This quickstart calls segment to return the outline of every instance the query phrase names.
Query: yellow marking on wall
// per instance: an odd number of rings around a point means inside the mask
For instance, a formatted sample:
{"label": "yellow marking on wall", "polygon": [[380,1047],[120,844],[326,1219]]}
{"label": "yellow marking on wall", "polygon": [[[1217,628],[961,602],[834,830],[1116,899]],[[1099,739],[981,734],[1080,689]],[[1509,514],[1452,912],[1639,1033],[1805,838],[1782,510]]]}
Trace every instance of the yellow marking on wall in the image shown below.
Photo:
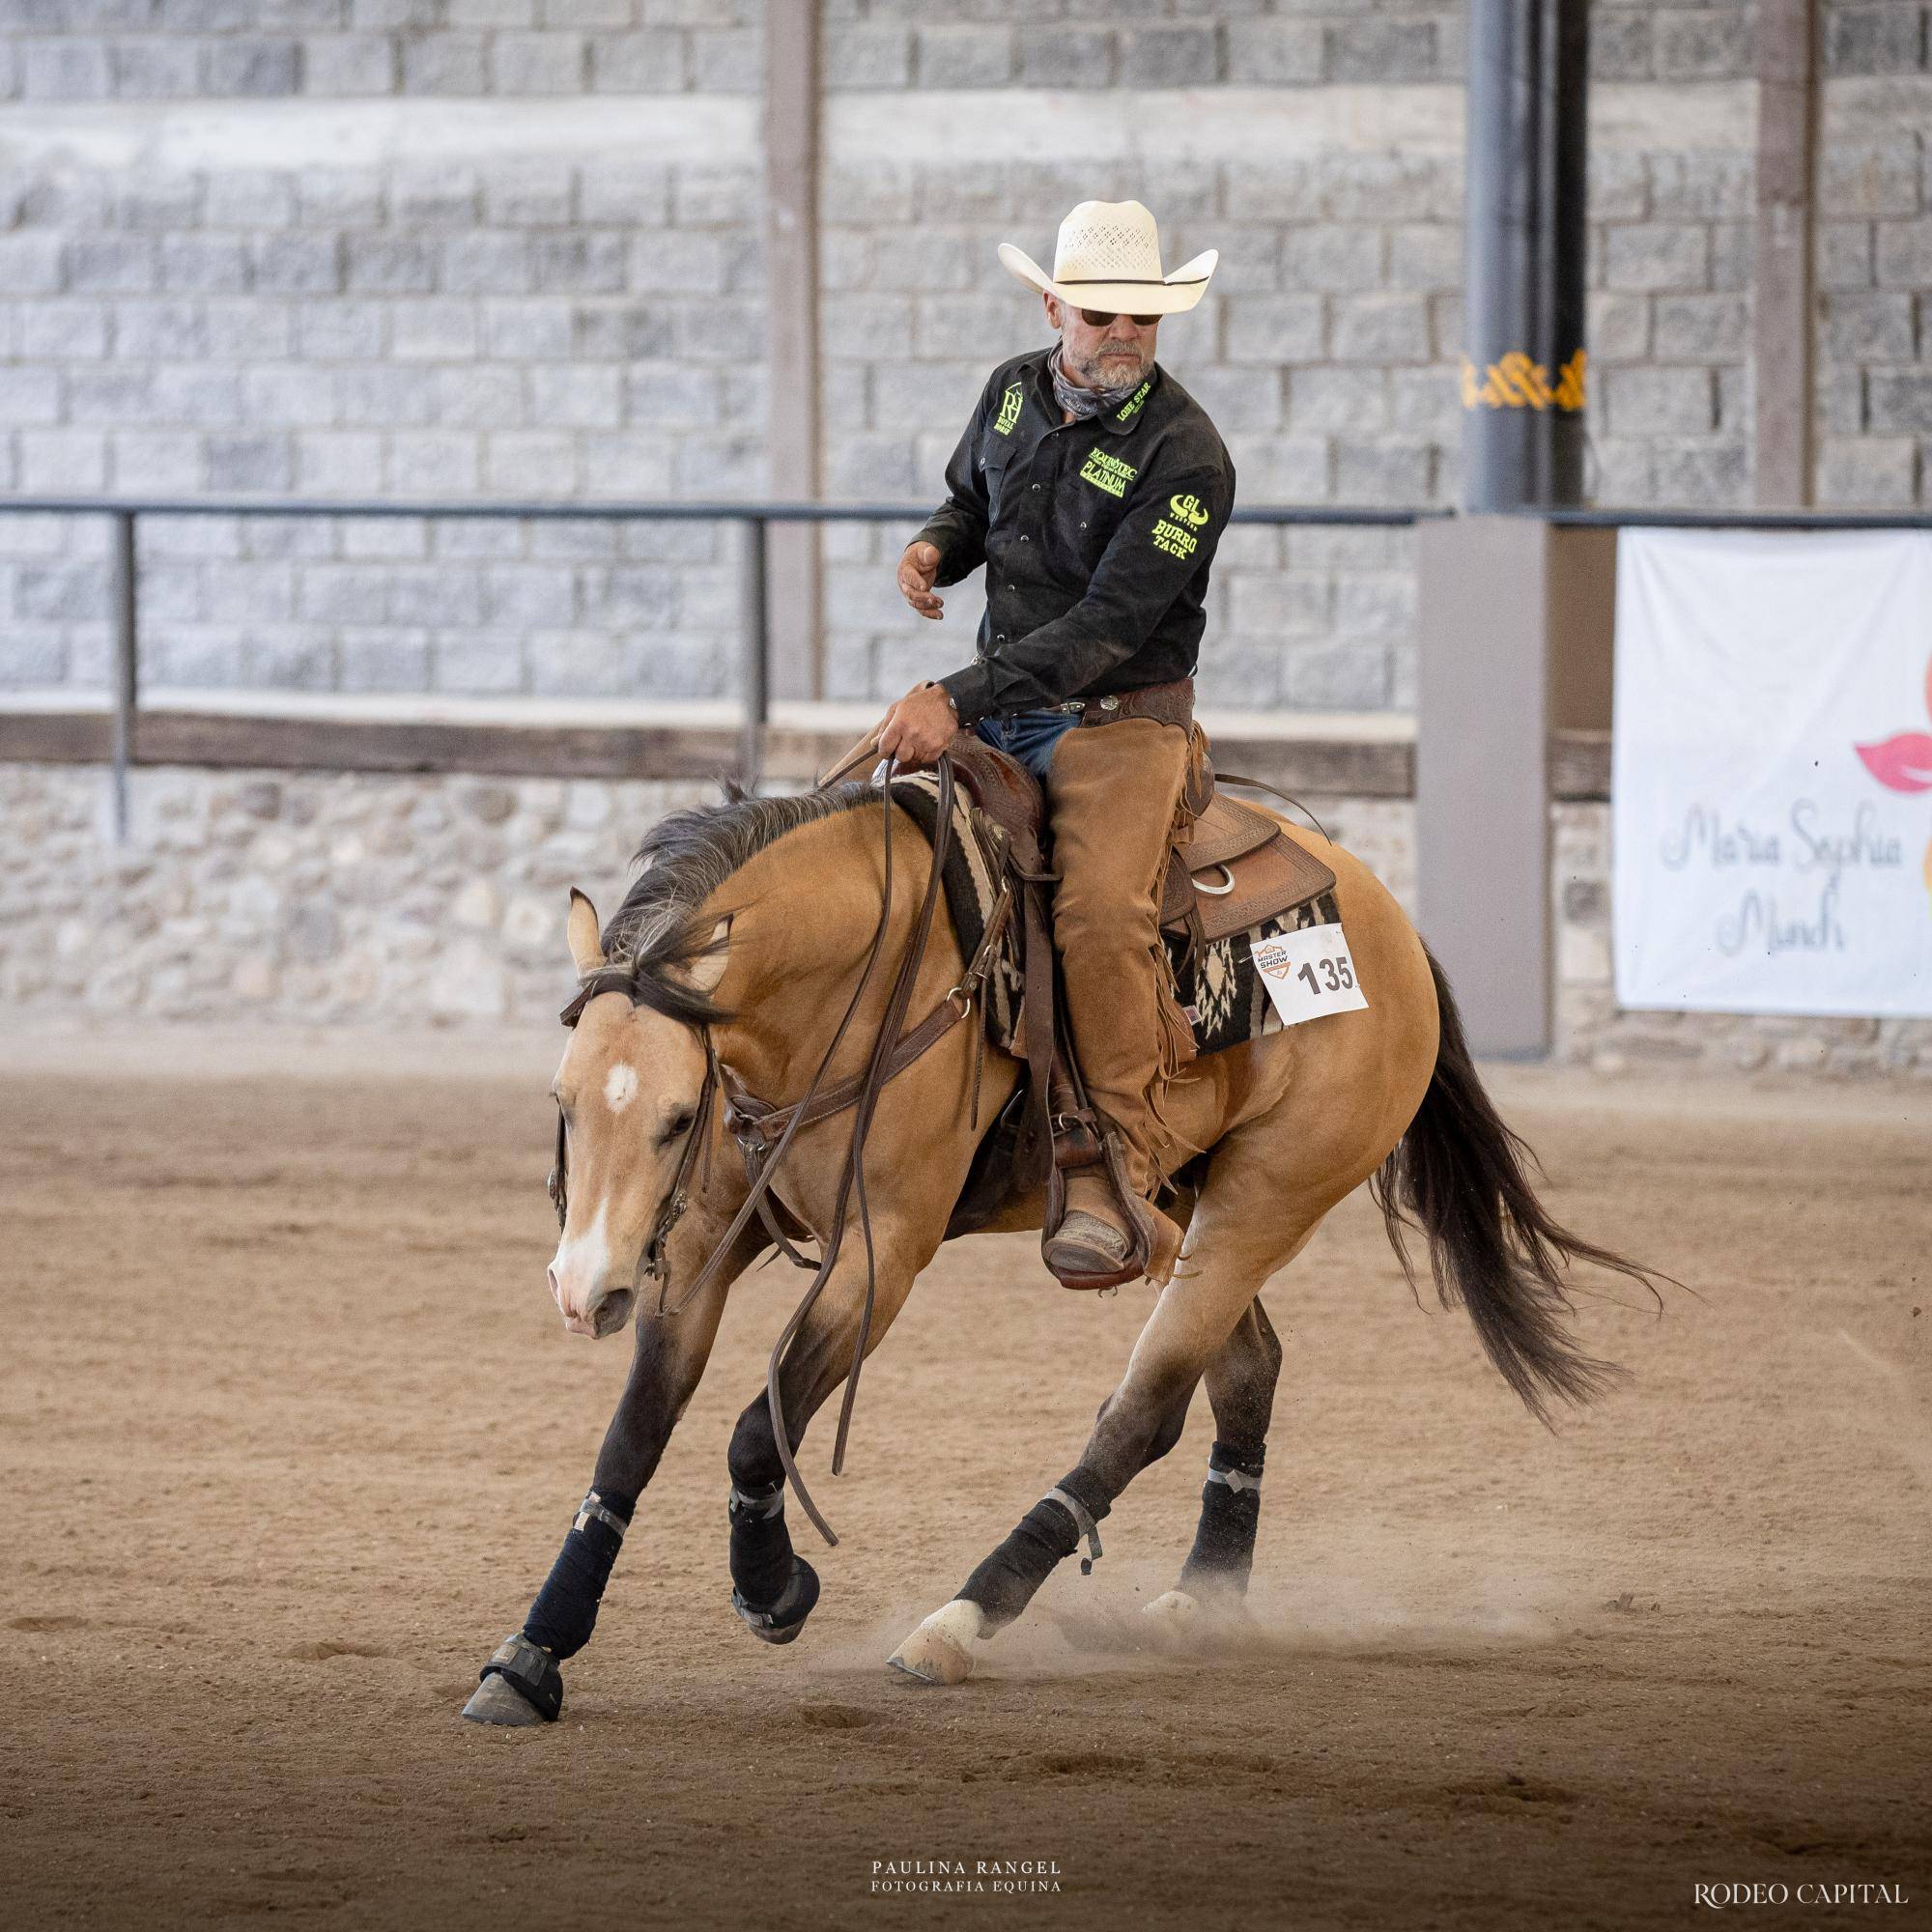
{"label": "yellow marking on wall", "polygon": [[1560,367],[1553,386],[1547,368],[1522,352],[1510,352],[1489,366],[1479,382],[1476,366],[1465,356],[1461,369],[1462,404],[1466,409],[1485,407],[1503,409],[1528,408],[1543,412],[1552,408],[1570,413],[1585,409],[1587,386],[1587,352],[1580,348]]}

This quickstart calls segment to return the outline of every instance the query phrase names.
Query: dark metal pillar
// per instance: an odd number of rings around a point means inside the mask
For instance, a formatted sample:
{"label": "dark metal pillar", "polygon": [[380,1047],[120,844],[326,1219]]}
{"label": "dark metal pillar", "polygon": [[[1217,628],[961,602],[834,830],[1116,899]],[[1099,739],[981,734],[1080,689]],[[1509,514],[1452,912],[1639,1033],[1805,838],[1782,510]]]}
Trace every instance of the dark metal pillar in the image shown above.
{"label": "dark metal pillar", "polygon": [[1463,473],[1463,506],[1470,512],[1506,512],[1579,504],[1582,499],[1586,375],[1584,333],[1586,170],[1587,0],[1470,0],[1468,18]]}
{"label": "dark metal pillar", "polygon": [[137,621],[138,589],[134,513],[121,510],[111,518],[110,565],[113,639],[113,723],[111,755],[112,814],[116,840],[125,843],[130,834],[130,769],[134,756],[139,696]]}
{"label": "dark metal pillar", "polygon": [[747,790],[754,790],[760,781],[770,703],[771,670],[767,522],[756,515],[742,521],[742,611],[743,633],[741,678],[743,717],[739,781]]}

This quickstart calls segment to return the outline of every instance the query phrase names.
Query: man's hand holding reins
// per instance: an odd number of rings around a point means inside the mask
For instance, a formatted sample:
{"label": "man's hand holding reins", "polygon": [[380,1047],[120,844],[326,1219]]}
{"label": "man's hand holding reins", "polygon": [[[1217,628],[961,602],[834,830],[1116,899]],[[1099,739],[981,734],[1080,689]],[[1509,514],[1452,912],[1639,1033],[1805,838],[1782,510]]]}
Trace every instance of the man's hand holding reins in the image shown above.
{"label": "man's hand holding reins", "polygon": [[918,768],[932,765],[961,727],[951,696],[939,685],[928,683],[918,686],[891,707],[877,732],[877,749],[882,758],[896,757],[903,767]]}
{"label": "man's hand holding reins", "polygon": [[940,553],[936,545],[923,541],[916,541],[908,545],[900,560],[897,573],[897,585],[911,608],[923,617],[934,620],[943,619],[943,600],[933,592],[933,583],[941,562]]}

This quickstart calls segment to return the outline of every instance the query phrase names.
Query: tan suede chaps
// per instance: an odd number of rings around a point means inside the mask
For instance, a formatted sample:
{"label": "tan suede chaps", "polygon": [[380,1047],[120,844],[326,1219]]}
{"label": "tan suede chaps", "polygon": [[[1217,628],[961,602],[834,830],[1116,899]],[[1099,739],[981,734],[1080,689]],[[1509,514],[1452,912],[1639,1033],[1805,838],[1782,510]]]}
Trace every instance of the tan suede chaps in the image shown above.
{"label": "tan suede chaps", "polygon": [[1189,821],[1185,794],[1197,736],[1192,729],[1144,717],[1128,716],[1070,729],[1056,744],[1046,781],[1055,870],[1060,875],[1053,905],[1054,939],[1061,957],[1068,1022],[1091,1100],[1119,1130],[1131,1181],[1144,1200],[1152,1198],[1163,1177],[1189,1152],[1165,1129],[1160,1111],[1162,1088],[1193,1058],[1192,1033],[1175,1002],[1159,928],[1159,896],[1168,851]]}

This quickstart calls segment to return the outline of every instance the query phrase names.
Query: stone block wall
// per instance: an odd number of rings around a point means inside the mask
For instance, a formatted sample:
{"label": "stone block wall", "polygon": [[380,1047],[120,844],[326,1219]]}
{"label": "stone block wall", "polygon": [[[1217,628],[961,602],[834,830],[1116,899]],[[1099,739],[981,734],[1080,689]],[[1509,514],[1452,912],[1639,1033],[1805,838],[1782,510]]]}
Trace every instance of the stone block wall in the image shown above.
{"label": "stone block wall", "polygon": [[[762,79],[759,0],[14,0],[0,19],[0,485],[25,495],[489,499],[757,496],[765,489],[761,174],[750,141]],[[733,682],[740,626],[733,532],[711,526],[381,522],[320,518],[148,521],[140,530],[143,671],[156,684],[355,691],[713,696]],[[102,682],[107,649],[104,531],[97,526],[0,517],[0,686]],[[711,110],[656,132],[640,95]]]}
{"label": "stone block wall", "polygon": [[[137,524],[142,677],[163,688],[409,694],[719,697],[735,692],[740,572],[730,536],[706,523],[621,524],[573,518],[555,521],[292,516],[152,515]],[[101,532],[52,514],[0,517],[0,586],[12,589],[15,617],[0,634],[0,661],[15,685],[103,688],[109,680],[108,577]]]}
{"label": "stone block wall", "polygon": [[5,36],[0,94],[27,101],[309,99],[356,99],[404,94],[441,99],[660,94],[699,90],[754,95],[762,85],[761,0],[10,0],[0,24]]}
{"label": "stone block wall", "polygon": [[1932,8],[1903,0],[1882,5],[1828,0],[1825,42],[1827,122],[1819,167],[1815,267],[1818,294],[1816,412],[1818,500],[1834,505],[1907,508],[1932,503]]}
{"label": "stone block wall", "polygon": [[[3,0],[0,53],[0,489],[19,493],[591,498],[756,494],[766,486],[759,0]],[[1461,263],[1463,6],[1408,0],[825,0],[821,303],[826,494],[927,500],[987,365],[1038,332],[1037,312],[993,257],[1004,238],[1049,261],[1057,219],[1081,195],[1139,196],[1161,215],[1170,258],[1218,245],[1225,259],[1208,300],[1166,328],[1162,355],[1224,426],[1248,501],[1435,505],[1455,497]],[[202,530],[159,525],[144,534],[142,611],[151,681],[307,689],[709,696],[731,686],[739,622],[730,531],[294,524],[249,519]],[[1753,19],[1751,0],[1597,0],[1593,24],[1590,477],[1599,501],[1727,506],[1747,499]],[[1819,267],[1819,494],[1833,504],[1922,504],[1932,438],[1932,213],[1927,0],[1828,0]],[[1374,710],[1413,701],[1411,546],[1401,533],[1243,529],[1218,563],[1202,681],[1211,703]],[[0,688],[101,679],[107,593],[99,528],[0,517]],[[944,628],[911,620],[891,588],[903,527],[825,536],[829,696],[882,696],[964,660],[978,599],[961,585]]]}

